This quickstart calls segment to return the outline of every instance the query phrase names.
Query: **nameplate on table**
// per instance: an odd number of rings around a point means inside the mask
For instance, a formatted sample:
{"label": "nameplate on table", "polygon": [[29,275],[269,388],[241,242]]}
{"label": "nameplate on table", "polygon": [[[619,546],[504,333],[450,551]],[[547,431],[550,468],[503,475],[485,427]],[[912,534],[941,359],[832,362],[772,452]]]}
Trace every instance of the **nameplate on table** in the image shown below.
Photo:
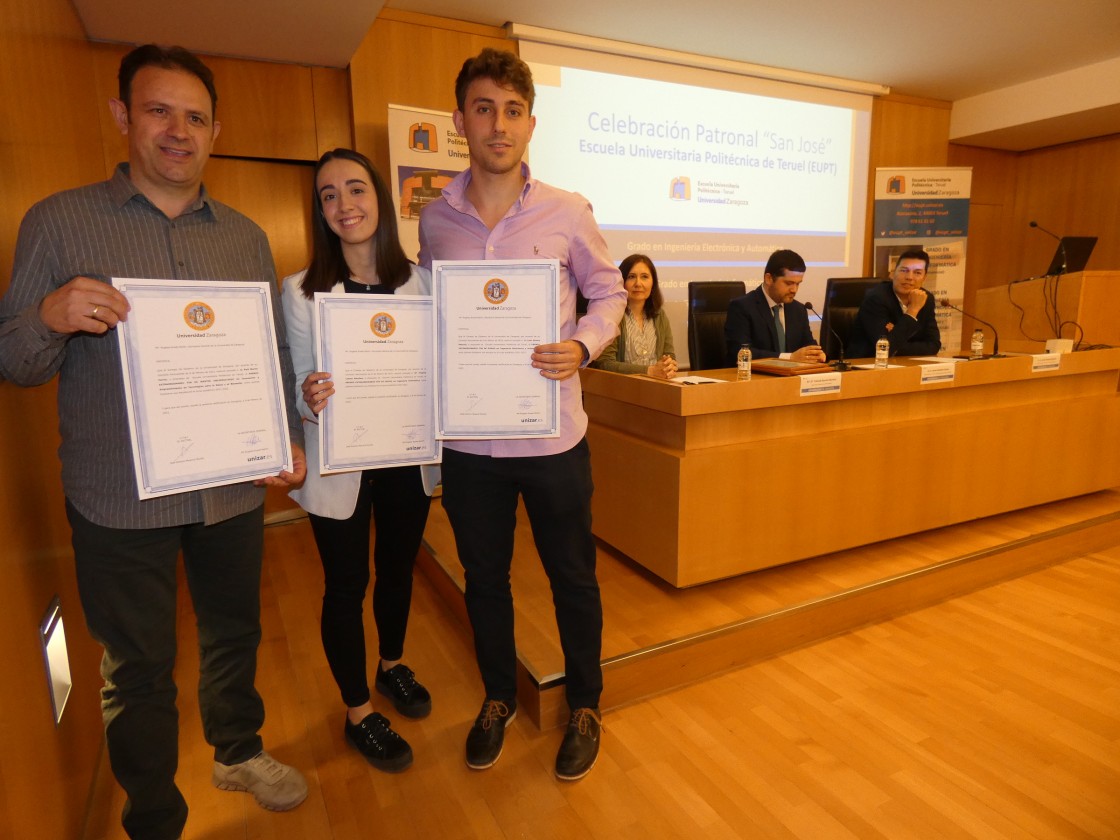
{"label": "nameplate on table", "polygon": [[952,362],[940,362],[942,363],[924,364],[921,367],[921,371],[920,384],[924,385],[954,381],[956,365]]}
{"label": "nameplate on table", "polygon": [[1059,370],[1061,354],[1057,353],[1044,353],[1040,354],[1032,354],[1032,362],[1031,373]]}
{"label": "nameplate on table", "polygon": [[800,376],[800,397],[815,396],[833,393],[839,393],[841,389],[841,375],[837,372],[828,372],[830,373],[804,374]]}

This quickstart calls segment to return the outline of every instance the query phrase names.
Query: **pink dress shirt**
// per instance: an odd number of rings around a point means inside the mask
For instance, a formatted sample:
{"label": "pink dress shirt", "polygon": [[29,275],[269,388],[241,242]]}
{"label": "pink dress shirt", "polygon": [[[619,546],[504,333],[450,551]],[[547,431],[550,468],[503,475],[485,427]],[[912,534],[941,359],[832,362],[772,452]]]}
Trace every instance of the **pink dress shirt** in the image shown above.
{"label": "pink dress shirt", "polygon": [[[465,195],[472,176],[468,168],[442,190],[442,197],[424,208],[420,222],[420,265],[430,270],[433,260],[558,259],[560,264],[559,312],[561,340],[574,339],[586,346],[592,360],[616,337],[627,297],[619,270],[612,260],[586,198],[532,179],[527,164],[521,163],[526,182],[520,196],[493,230],[489,230]],[[588,419],[583,409],[579,376],[573,376],[560,383],[560,437],[543,439],[464,441],[445,441],[447,448],[469,453],[500,457],[520,457],[559,454],[575,446],[585,434]],[[587,314],[576,321],[577,288],[588,300]]]}

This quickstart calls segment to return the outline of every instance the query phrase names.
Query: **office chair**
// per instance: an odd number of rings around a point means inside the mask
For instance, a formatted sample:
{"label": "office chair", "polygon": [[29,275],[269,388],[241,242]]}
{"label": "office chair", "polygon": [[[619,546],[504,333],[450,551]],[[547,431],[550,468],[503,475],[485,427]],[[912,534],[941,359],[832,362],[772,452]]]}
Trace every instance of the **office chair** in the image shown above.
{"label": "office chair", "polygon": [[729,302],[733,299],[746,294],[745,285],[742,281],[694,281],[688,283],[688,345],[690,368],[695,370],[727,368],[724,330]]}
{"label": "office chair", "polygon": [[829,360],[836,360],[842,357],[842,345],[846,345],[850,331],[867,290],[880,283],[880,278],[829,278],[826,284],[824,305],[820,329],[820,344]]}

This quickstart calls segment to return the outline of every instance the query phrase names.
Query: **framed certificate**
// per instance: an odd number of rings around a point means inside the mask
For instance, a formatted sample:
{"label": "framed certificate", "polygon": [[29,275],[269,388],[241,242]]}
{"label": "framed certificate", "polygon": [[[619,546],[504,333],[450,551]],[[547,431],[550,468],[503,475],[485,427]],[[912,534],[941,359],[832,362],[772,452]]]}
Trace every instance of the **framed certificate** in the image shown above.
{"label": "framed certificate", "polygon": [[432,334],[432,298],[424,296],[315,293],[315,342],[317,369],[331,372],[335,392],[319,416],[321,474],[381,467],[439,463],[442,447],[435,438],[435,383]]}
{"label": "framed certificate", "polygon": [[559,382],[542,376],[532,365],[532,352],[537,345],[559,342],[559,261],[494,261],[479,262],[439,261],[433,262],[434,332],[436,362],[439,373],[437,396],[437,437],[444,439],[509,439],[559,436]]}
{"label": "framed certificate", "polygon": [[113,278],[113,285],[125,295],[132,309],[117,329],[137,486],[141,499],[258,479],[292,469],[292,454],[283,395],[288,384],[282,381],[269,283],[265,282],[221,281],[189,281]]}

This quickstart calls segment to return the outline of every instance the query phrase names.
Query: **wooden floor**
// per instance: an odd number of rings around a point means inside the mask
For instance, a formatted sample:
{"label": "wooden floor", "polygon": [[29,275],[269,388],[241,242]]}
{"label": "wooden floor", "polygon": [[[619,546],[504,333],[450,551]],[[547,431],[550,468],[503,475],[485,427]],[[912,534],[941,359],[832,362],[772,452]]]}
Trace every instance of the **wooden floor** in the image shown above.
{"label": "wooden floor", "polygon": [[[1120,488],[985,518],[982,522],[946,527],[680,590],[600,542],[597,569],[604,603],[604,708],[614,708],[763,660],[786,651],[1016,577],[1070,557],[1120,544]],[[520,708],[544,729],[565,724],[569,713],[564,697],[563,658],[551,604],[551,591],[533,545],[524,508],[519,512],[511,582],[515,598]],[[433,506],[420,565],[467,625],[462,595],[463,573],[447,518],[439,506]],[[751,539],[743,538],[741,551],[751,551]]]}
{"label": "wooden floor", "polygon": [[[462,763],[463,739],[482,697],[468,635],[427,578],[418,576],[405,658],[435,695],[433,716],[419,723],[402,719],[378,696],[374,701],[412,744],[417,763],[395,777],[372,771],[342,740],[342,708],[317,638],[321,573],[308,525],[301,521],[267,529],[259,685],[269,711],[263,734],[269,751],[305,771],[312,791],[306,803],[287,815],[264,812],[246,795],[216,791],[209,783],[211,756],[198,722],[196,638],[188,600],[182,599],[180,625],[181,786],[192,808],[186,839],[307,838],[649,838],[1120,838],[1120,544],[1070,557],[1049,568],[613,710],[606,715],[603,753],[592,775],[575,784],[559,784],[550,772],[560,734],[520,719],[511,726],[502,760],[491,771],[472,772]],[[779,575],[720,583],[678,594],[635,572],[632,592],[622,585],[621,559],[601,556],[607,614],[604,655],[734,621],[753,610],[797,601],[865,577],[852,559],[827,567],[815,561],[784,568]],[[905,556],[977,551],[1116,506],[1118,495],[1097,494],[1015,518],[981,522],[916,537],[905,550],[871,546],[861,561],[888,573]],[[104,772],[94,793],[85,840],[124,838],[117,823],[123,796]],[[547,660],[548,621],[519,629],[519,645],[539,645]],[[442,519],[434,510],[428,542],[439,544]],[[689,608],[671,611],[665,605],[683,596]]]}

